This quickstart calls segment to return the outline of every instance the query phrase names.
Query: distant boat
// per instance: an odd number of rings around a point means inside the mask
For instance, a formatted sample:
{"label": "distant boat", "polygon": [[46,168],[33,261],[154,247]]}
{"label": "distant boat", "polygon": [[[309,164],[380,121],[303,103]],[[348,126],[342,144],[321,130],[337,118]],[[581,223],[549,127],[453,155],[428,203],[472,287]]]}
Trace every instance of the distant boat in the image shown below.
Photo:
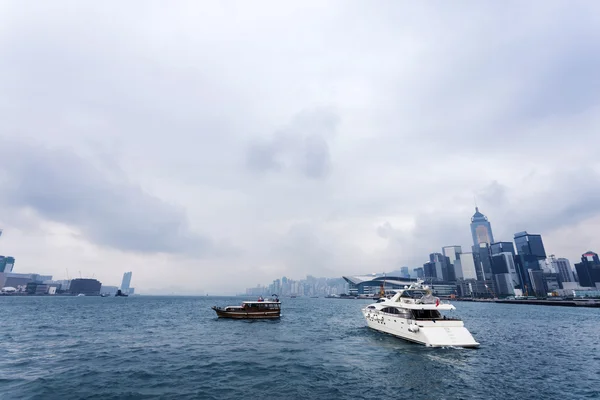
{"label": "distant boat", "polygon": [[311,296],[311,298],[319,298],[319,296]]}
{"label": "distant boat", "polygon": [[80,293],[76,296],[79,297],[85,297],[85,294],[81,293]]}
{"label": "distant boat", "polygon": [[291,295],[290,298],[295,298],[298,296],[294,295]]}
{"label": "distant boat", "polygon": [[99,296],[104,297],[108,297],[111,295],[108,293],[103,293]]}
{"label": "distant boat", "polygon": [[123,293],[121,290],[117,290],[117,293],[116,291],[115,297],[128,297],[128,294]]}
{"label": "distant boat", "polygon": [[218,318],[249,319],[272,319],[280,317],[281,309],[281,304],[277,296],[278,295],[272,295],[273,299],[265,300],[261,297],[256,301],[244,301],[241,306],[228,306],[224,308],[213,306],[212,308],[217,314]]}

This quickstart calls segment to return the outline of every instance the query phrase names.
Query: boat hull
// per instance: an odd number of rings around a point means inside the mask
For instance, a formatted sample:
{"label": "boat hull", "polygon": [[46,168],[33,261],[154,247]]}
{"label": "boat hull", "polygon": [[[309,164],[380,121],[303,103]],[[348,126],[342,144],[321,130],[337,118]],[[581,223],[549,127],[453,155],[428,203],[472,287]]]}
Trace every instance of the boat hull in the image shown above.
{"label": "boat hull", "polygon": [[369,328],[395,336],[403,339],[430,347],[457,347],[474,348],[480,345],[463,325],[462,321],[454,320],[415,320],[386,315],[378,312],[362,311]]}
{"label": "boat hull", "polygon": [[216,313],[218,318],[243,319],[273,319],[280,318],[280,310],[264,311],[252,311],[248,312],[242,311],[228,311],[214,307],[212,308]]}

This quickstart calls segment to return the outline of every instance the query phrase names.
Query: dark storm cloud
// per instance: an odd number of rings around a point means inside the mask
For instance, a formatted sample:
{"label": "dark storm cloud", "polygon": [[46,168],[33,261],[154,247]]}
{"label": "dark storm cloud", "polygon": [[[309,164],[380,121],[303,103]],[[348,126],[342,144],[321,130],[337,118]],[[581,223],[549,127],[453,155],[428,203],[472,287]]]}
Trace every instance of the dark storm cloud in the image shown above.
{"label": "dark storm cloud", "polygon": [[332,168],[332,164],[328,140],[334,135],[339,119],[336,113],[328,109],[316,109],[309,111],[305,111],[294,117],[289,125],[275,133],[266,139],[256,139],[250,144],[246,153],[246,165],[251,170],[259,172],[293,170],[301,173],[306,177],[312,179],[322,179],[328,176]]}
{"label": "dark storm cloud", "polygon": [[68,150],[25,145],[14,142],[1,141],[5,156],[0,168],[5,178],[0,198],[7,206],[17,209],[28,208],[33,210],[45,219],[77,227],[87,239],[97,244],[125,251],[148,253],[183,253],[196,256],[217,254],[222,251],[210,238],[192,232],[189,228],[184,210],[151,195],[138,186],[126,181],[123,176],[115,176],[102,171],[82,157]]}

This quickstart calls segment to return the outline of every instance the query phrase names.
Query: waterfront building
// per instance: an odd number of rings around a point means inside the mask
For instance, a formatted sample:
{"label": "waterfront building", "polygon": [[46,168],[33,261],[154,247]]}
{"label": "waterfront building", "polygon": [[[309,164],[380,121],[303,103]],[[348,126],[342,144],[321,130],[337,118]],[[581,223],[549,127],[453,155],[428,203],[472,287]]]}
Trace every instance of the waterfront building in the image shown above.
{"label": "waterfront building", "polygon": [[428,262],[423,264],[423,269],[424,273],[423,274],[423,278],[426,280],[438,279],[437,277],[436,264],[432,262]]}
{"label": "waterfront building", "polygon": [[573,272],[573,270],[568,259],[564,258],[555,258],[554,255],[550,255],[550,260],[552,267],[555,273],[558,273],[560,278],[561,282],[575,282],[575,278]]}
{"label": "waterfront building", "polygon": [[390,276],[376,275],[357,275],[353,276],[345,276],[341,277],[348,283],[348,293],[353,296],[364,295],[374,295],[379,293],[382,284],[385,290],[391,290],[404,288],[404,286],[409,285],[417,280],[415,279]]}
{"label": "waterfront building", "polygon": [[512,253],[513,257],[516,254],[514,246],[512,242],[495,242],[490,244],[490,251],[491,255],[493,255],[508,252]]}
{"label": "waterfront building", "polygon": [[582,287],[600,287],[600,260],[598,256],[595,252],[589,251],[582,255],[580,263],[576,263],[575,266],[579,280],[579,285]]}
{"label": "waterfront building", "polygon": [[5,281],[3,286],[16,287],[14,288],[21,286],[25,287],[28,283],[33,282],[42,283],[52,280],[52,276],[41,275],[37,274],[29,273],[17,273],[11,272],[9,273],[4,273]]}
{"label": "waterfront building", "polygon": [[101,288],[101,282],[95,279],[78,278],[80,279],[75,279],[71,280],[70,289],[69,288],[70,293],[77,295],[79,294],[92,295],[99,295]]}
{"label": "waterfront building", "polygon": [[460,260],[462,276],[461,278],[467,280],[471,279],[473,280],[477,279],[476,265],[474,256],[472,252],[460,253]]}
{"label": "waterfront building", "polygon": [[457,295],[461,297],[492,298],[493,294],[489,288],[493,286],[492,281],[484,281],[473,279],[465,279],[457,282]]}
{"label": "waterfront building", "polygon": [[405,267],[401,267],[401,276],[404,278],[410,278],[409,267],[403,266]]}
{"label": "waterfront building", "polygon": [[422,267],[418,267],[413,269],[414,276],[417,278],[424,278],[424,269]]}
{"label": "waterfront building", "polygon": [[39,295],[46,294],[48,291],[49,285],[38,282],[28,282],[26,286],[25,291],[27,294],[34,295]]}
{"label": "waterfront building", "polygon": [[14,267],[15,261],[14,257],[6,256],[0,256],[0,273],[11,273]]}
{"label": "waterfront building", "polygon": [[125,272],[123,276],[122,282],[121,285],[121,291],[126,294],[130,293],[129,292],[131,281],[132,276],[132,272]]}
{"label": "waterfront building", "polygon": [[446,257],[447,263],[447,272],[445,280],[450,281],[455,281],[463,276],[462,271],[461,260],[461,256],[462,250],[461,246],[455,245],[451,246],[446,246],[442,248],[443,255]]}
{"label": "waterfront building", "polygon": [[482,243],[490,244],[494,242],[494,240],[491,225],[486,216],[479,211],[478,207],[476,207],[476,211],[471,220],[471,234],[472,232],[473,245],[478,247]]}
{"label": "waterfront building", "polygon": [[[539,282],[544,281],[543,276],[543,272],[539,262],[545,262],[546,254],[541,236],[538,234],[530,234],[525,231],[514,234],[514,239],[516,246],[517,254],[515,257],[515,262],[524,294],[531,292],[538,294],[547,292],[547,287]],[[538,273],[531,273],[531,271],[541,271]]]}
{"label": "waterfront building", "polygon": [[533,291],[537,297],[546,297],[548,291],[548,287],[545,278],[545,274],[541,268],[537,270],[529,269],[527,270]]}
{"label": "waterfront building", "polygon": [[437,278],[437,280],[451,281],[455,279],[454,274],[449,272],[450,264],[447,257],[440,253],[432,253],[429,255],[430,261],[424,265],[425,278]]}
{"label": "waterfront building", "polygon": [[473,248],[473,252],[475,256],[477,279],[480,280],[492,280],[492,276],[491,257],[490,248],[489,244],[485,243],[480,243],[478,246]]}
{"label": "waterfront building", "polygon": [[544,272],[544,278],[545,284],[547,291],[547,293],[559,292],[563,288],[563,284],[560,277],[560,274],[556,273],[548,272]]}
{"label": "waterfront building", "polygon": [[498,253],[491,256],[492,263],[493,283],[495,289],[495,293],[499,296],[515,296],[515,288],[520,288],[520,282],[514,261],[514,255],[510,252],[506,252]]}
{"label": "waterfront building", "polygon": [[[375,295],[379,293],[382,285],[386,291],[402,289],[417,280],[413,278],[406,278],[391,276],[358,275],[360,276],[343,276],[343,279],[347,281],[349,286],[349,294],[353,296],[366,295]],[[457,293],[455,284],[448,282],[439,281],[431,283],[427,282],[425,284],[431,289],[433,294],[439,296],[449,296]]]}

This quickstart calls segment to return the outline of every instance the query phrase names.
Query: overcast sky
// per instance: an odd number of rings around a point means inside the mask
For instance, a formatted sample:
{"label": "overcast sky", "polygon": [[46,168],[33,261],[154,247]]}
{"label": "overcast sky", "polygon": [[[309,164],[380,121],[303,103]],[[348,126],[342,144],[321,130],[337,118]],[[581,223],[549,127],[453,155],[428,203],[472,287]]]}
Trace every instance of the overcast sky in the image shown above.
{"label": "overcast sky", "polygon": [[15,272],[50,273],[57,279],[94,276],[106,284],[119,285],[123,271],[133,270],[132,283],[141,293],[159,289],[163,292],[230,294],[284,276],[299,280],[308,274],[331,277],[420,266],[444,245],[472,245],[469,227],[476,197],[480,210],[490,218],[496,240],[511,240],[515,231],[541,232],[547,252],[576,261],[585,250],[600,250],[600,5],[592,1],[291,1],[52,1],[42,2],[0,1],[0,229],[0,253],[16,257]]}

